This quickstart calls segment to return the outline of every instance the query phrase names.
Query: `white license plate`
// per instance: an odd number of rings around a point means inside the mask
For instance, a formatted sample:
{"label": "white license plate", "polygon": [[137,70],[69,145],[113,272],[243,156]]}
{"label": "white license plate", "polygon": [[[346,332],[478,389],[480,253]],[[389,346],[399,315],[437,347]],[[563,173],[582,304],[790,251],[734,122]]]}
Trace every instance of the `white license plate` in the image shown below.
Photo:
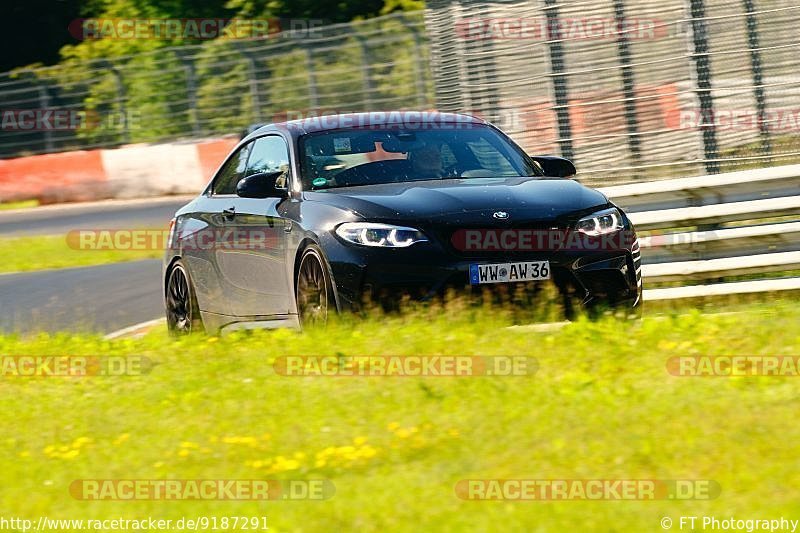
{"label": "white license plate", "polygon": [[531,262],[522,262],[491,264],[471,264],[469,271],[470,284],[474,285],[481,284],[504,283],[550,279],[550,268],[549,261],[535,261]]}

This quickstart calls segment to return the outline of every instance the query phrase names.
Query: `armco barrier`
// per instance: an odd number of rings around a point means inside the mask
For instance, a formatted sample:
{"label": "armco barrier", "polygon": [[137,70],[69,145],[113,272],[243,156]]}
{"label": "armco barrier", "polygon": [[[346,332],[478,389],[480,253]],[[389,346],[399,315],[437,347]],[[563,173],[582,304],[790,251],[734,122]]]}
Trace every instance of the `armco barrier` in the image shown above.
{"label": "armco barrier", "polygon": [[[599,189],[628,212],[638,231],[652,233],[639,239],[646,300],[681,298],[769,291],[800,289],[800,278],[789,274],[800,270],[800,164],[715,175],[610,187]],[[784,278],[719,282],[720,278],[787,273]],[[648,283],[673,282],[689,283],[698,281],[706,283],[699,285],[647,289]]]}
{"label": "armco barrier", "polygon": [[621,205],[630,213],[700,206],[770,198],[786,197],[800,195],[800,165],[781,166],[727,173],[606,187],[599,189]]}

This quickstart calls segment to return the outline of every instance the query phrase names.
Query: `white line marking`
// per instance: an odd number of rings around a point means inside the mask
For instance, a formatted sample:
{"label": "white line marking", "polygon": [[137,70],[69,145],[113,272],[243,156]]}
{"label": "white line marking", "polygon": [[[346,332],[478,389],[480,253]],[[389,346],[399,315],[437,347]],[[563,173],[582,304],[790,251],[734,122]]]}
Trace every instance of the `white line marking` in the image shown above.
{"label": "white line marking", "polygon": [[55,204],[50,204],[33,207],[15,209],[11,209],[0,211],[0,219],[7,218],[11,218],[15,215],[24,214],[57,214],[85,210],[91,210],[110,211],[116,208],[122,208],[136,206],[140,205],[148,207],[163,204],[182,202],[187,203],[198,195],[180,194],[181,195],[160,196],[125,199],[111,199],[87,202],[78,202]]}
{"label": "white line marking", "polygon": [[123,337],[141,331],[139,330],[148,329],[165,323],[166,318],[160,318],[148,321],[147,321],[124,328],[105,335],[104,339],[111,340]]}

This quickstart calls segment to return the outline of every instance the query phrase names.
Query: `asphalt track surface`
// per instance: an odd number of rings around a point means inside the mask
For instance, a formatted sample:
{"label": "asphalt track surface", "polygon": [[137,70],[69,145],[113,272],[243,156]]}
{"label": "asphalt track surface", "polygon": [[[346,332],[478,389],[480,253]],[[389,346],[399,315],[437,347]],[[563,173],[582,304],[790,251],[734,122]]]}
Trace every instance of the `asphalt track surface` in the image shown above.
{"label": "asphalt track surface", "polygon": [[68,204],[61,206],[46,206],[38,208],[9,211],[0,211],[0,237],[10,237],[66,234],[69,230],[90,229],[149,229],[166,228],[175,211],[190,201],[190,197],[168,197],[155,199],[135,200],[127,202],[111,201],[86,204]]}
{"label": "asphalt track surface", "polygon": [[157,318],[163,314],[160,279],[161,262],[157,260],[147,260],[96,266],[0,275],[0,331],[7,333],[31,333],[40,331],[55,332],[62,331],[96,333],[109,333],[136,324]]}
{"label": "asphalt track surface", "polygon": [[[0,332],[28,334],[41,331],[52,332],[64,331],[75,332],[108,333],[163,316],[159,260],[145,260],[97,266],[0,275]],[[78,229],[165,228],[175,211],[189,200],[185,197],[126,202],[109,202],[48,207],[14,211],[0,212],[0,237],[65,234],[71,230]]]}

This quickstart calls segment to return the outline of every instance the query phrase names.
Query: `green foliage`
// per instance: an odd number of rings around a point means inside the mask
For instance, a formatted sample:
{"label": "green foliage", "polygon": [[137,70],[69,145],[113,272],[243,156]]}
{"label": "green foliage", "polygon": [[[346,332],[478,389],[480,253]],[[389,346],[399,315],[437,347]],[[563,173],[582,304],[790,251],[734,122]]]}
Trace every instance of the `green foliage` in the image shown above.
{"label": "green foliage", "polygon": [[[367,20],[334,29],[315,26],[316,33],[251,40],[222,36],[209,41],[197,42],[174,39],[111,39],[89,40],[62,48],[62,62],[56,67],[34,70],[35,78],[62,101],[84,111],[95,122],[75,134],[83,146],[104,146],[134,142],[150,142],[177,138],[237,133],[250,124],[329,111],[383,110],[393,108],[429,107],[431,98],[419,94],[420,87],[427,95],[432,91],[426,64],[427,50],[419,12],[404,18],[396,16]],[[98,0],[86,5],[87,16],[102,18],[156,18],[230,16],[242,18],[297,17],[338,22],[416,8],[420,2],[409,1],[335,2],[296,2],[231,0],[220,13],[197,0],[148,1],[118,0]]]}
{"label": "green foliage", "polygon": [[374,17],[382,13],[386,3],[394,4],[393,0],[386,2],[382,0],[229,0],[226,6],[235,10],[240,16],[321,19],[330,22],[348,22],[357,18],[367,18]]}
{"label": "green foliage", "polygon": [[416,11],[425,9],[425,4],[424,0],[385,0],[384,6],[381,10],[380,14],[384,15],[398,11]]}
{"label": "green foliage", "polygon": [[[800,494],[794,481],[800,474],[793,443],[800,435],[792,423],[797,401],[797,378],[674,378],[665,369],[671,356],[722,355],[795,355],[800,353],[800,332],[785,325],[800,323],[800,309],[795,300],[773,301],[729,308],[723,314],[703,314],[690,308],[646,318],[640,323],[578,321],[554,332],[512,327],[502,315],[435,309],[412,316],[375,317],[362,321],[344,321],[304,333],[284,330],[171,340],[162,329],[140,339],[107,341],[98,337],[42,334],[33,338],[0,337],[0,354],[145,356],[157,364],[150,373],[138,376],[79,378],[1,378],[0,387],[5,406],[0,415],[0,472],[7,489],[0,500],[16,516],[36,520],[38,516],[74,518],[267,515],[271,531],[462,531],[509,529],[515,531],[656,531],[662,516],[775,517],[791,515]],[[457,498],[453,487],[461,479],[710,479],[719,482],[723,493],[713,501],[466,502]],[[421,378],[287,377],[276,374],[272,365],[279,355],[516,355],[537,357],[540,370],[532,377],[431,377]],[[337,490],[329,501],[122,501],[84,502],[69,497],[68,486],[76,479],[331,479]]]}
{"label": "green foliage", "polygon": [[[197,119],[203,131],[219,134],[224,134],[243,129],[249,124],[254,113],[253,104],[248,87],[248,64],[246,59],[237,49],[234,42],[223,40],[216,40],[203,47],[196,57],[196,64],[198,82],[197,99]],[[224,113],[219,112],[224,109]]]}
{"label": "green foliage", "polygon": [[38,200],[23,200],[25,201],[0,202],[0,210],[4,210],[25,209],[30,208],[37,207],[39,204]]}

